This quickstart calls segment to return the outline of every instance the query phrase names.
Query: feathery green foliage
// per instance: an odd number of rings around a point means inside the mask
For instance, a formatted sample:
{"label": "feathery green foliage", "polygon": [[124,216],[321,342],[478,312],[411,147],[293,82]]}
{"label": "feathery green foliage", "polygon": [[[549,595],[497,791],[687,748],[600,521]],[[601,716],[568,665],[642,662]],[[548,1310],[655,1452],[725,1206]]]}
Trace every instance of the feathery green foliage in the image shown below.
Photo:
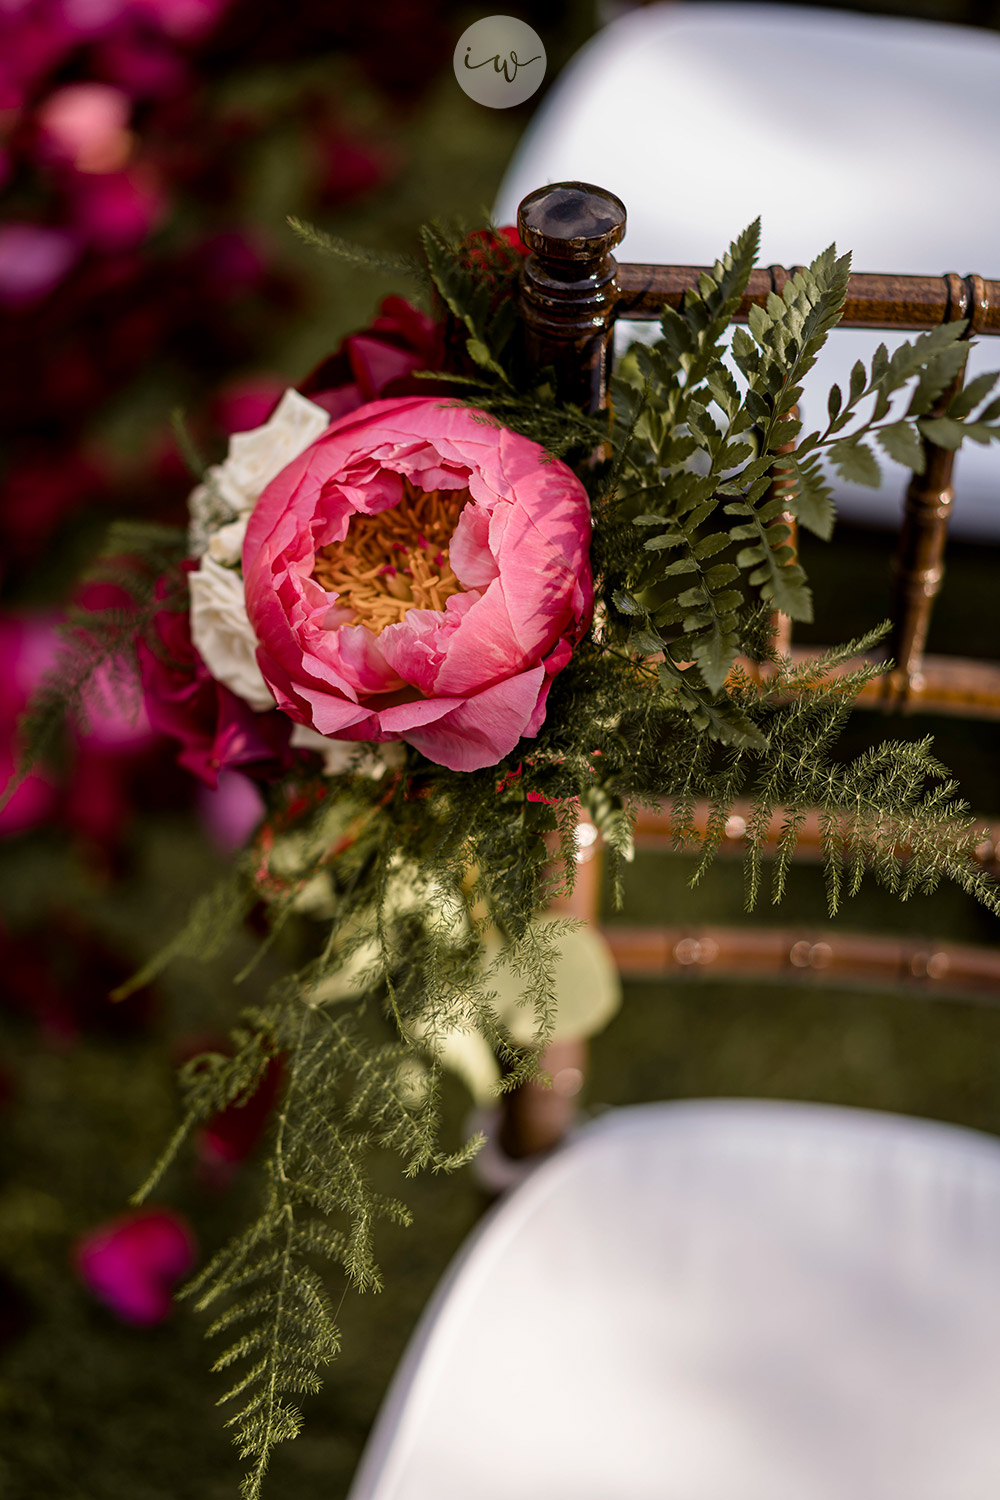
{"label": "feathery green foliage", "polygon": [[396,276],[403,276],[414,282],[422,289],[430,290],[430,282],[426,266],[416,257],[369,249],[336,236],[294,216],[289,216],[287,221],[292,230],[304,243],[323,254],[339,260],[349,265]]}
{"label": "feathery green foliage", "polygon": [[28,775],[41,763],[58,758],[68,721],[86,730],[92,702],[107,705],[109,694],[126,711],[138,710],[137,642],[152,638],[154,616],[178,596],[177,587],[165,591],[158,588],[165,571],[175,567],[186,551],[186,535],[177,528],[136,521],[120,521],[110,525],[103,548],[80,582],[114,585],[121,593],[122,604],[95,610],[72,602],[67,608],[59,629],[60,641],[55,663],[44,677],[19,725],[21,750],[16,772],[0,793],[0,808],[4,807]]}

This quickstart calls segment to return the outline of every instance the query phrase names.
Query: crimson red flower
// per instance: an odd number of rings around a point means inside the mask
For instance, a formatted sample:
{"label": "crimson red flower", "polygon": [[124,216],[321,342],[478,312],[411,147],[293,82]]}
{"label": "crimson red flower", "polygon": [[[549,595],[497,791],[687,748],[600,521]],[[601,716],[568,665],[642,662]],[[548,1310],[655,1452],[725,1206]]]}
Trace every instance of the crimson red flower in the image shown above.
{"label": "crimson red flower", "polygon": [[203,1163],[217,1178],[224,1181],[255,1149],[268,1124],[283,1081],[283,1066],[280,1058],[271,1058],[254,1091],[247,1096],[232,1103],[212,1118],[198,1134],[197,1149]]}
{"label": "crimson red flower", "polygon": [[444,348],[439,325],[400,296],[391,296],[384,299],[370,327],[346,337],[334,352],[297,389],[336,419],[379,397],[410,394],[431,395],[435,390],[433,384],[412,378],[415,371],[443,369]]}
{"label": "crimson red flower", "polygon": [[517,261],[509,252],[515,252],[515,256],[523,257],[530,253],[514,225],[499,226],[494,230],[484,228],[470,232],[463,241],[463,261],[467,267],[483,272],[501,272],[516,269]]}
{"label": "crimson red flower", "polygon": [[217,787],[219,771],[226,766],[263,779],[279,774],[292,763],[288,742],[292,725],[282,714],[258,713],[212,677],[192,642],[189,610],[164,608],[156,616],[155,627],[160,649],[140,641],[139,656],[147,714],[153,727],[181,743],[178,762],[212,788]]}

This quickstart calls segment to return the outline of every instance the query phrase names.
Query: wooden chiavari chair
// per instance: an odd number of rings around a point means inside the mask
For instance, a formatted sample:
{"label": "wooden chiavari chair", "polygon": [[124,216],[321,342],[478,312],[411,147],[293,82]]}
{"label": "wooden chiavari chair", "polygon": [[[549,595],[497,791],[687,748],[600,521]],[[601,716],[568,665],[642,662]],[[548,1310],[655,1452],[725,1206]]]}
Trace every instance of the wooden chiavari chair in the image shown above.
{"label": "wooden chiavari chair", "polygon": [[[625,234],[626,208],[612,192],[580,181],[543,186],[521,201],[518,228],[530,251],[521,270],[520,309],[528,358],[539,368],[553,367],[562,395],[590,411],[606,402],[616,320],[654,321],[666,303],[677,309],[703,267],[618,263],[612,253]],[[604,928],[623,978],[645,978],[703,973],[721,977],[813,979],[905,988],[921,994],[1000,999],[1000,950],[933,940],[851,933],[846,919],[837,929],[814,932],[770,926],[633,928],[612,923]],[[952,453],[925,440],[925,472],[909,482],[888,594],[893,628],[886,653],[895,665],[857,698],[857,709],[1000,720],[1000,663],[925,653],[929,626],[944,574],[945,548],[953,502]],[[927,276],[861,273],[850,278],[842,326],[903,331],[928,330],[944,322],[967,319],[969,337],[1000,334],[1000,283],[975,274]],[[532,1084],[508,1097],[501,1140],[509,1154],[524,1157],[553,1146],[565,1132],[575,1110],[571,1088],[560,1089],[560,1079],[582,1077],[586,1044],[562,1042],[545,1057],[557,1091]],[[592,845],[579,851],[584,864],[569,911],[591,923],[600,920],[599,852]],[[745,322],[751,307],[781,289],[793,272],[779,265],[755,270],[736,318]],[[666,852],[675,846],[669,813],[664,809],[639,814],[636,846]],[[984,866],[998,870],[999,824],[976,851]],[[818,819],[803,827],[798,852],[806,858],[819,855]],[[800,660],[818,652],[793,646],[787,618],[774,620],[782,648]],[[727,828],[727,846],[738,854],[747,822],[737,807]]]}

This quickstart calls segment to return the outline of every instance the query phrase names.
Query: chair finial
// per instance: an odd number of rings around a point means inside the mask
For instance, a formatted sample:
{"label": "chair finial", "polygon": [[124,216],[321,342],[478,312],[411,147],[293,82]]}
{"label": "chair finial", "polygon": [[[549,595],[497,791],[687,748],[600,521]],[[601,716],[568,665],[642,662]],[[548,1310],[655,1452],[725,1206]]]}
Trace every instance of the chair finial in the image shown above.
{"label": "chair finial", "polygon": [[596,410],[604,404],[610,360],[611,329],[617,297],[616,262],[611,252],[625,233],[626,209],[617,196],[602,188],[582,182],[562,182],[537,189],[521,202],[518,212],[518,230],[529,251],[522,270],[520,300],[528,359],[537,368],[552,367],[564,399],[580,404],[585,410]]}
{"label": "chair finial", "polygon": [[534,191],[521,202],[518,211],[518,228],[523,241],[533,251],[558,260],[592,260],[608,254],[623,239],[626,223],[626,210],[620,199],[612,193],[592,184],[573,181],[548,185]]}

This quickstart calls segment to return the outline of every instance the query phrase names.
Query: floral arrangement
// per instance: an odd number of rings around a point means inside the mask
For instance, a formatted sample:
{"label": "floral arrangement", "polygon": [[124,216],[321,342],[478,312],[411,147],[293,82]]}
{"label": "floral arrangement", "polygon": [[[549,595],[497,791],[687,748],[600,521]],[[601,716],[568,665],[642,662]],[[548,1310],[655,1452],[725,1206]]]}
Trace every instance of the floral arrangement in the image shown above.
{"label": "floral arrangement", "polygon": [[[937,404],[966,360],[963,323],[949,324],[855,370],[847,394],[831,392],[827,427],[802,437],[795,409],[803,379],[844,304],[849,262],[826,251],[725,341],[755,260],[756,230],[751,228],[662,322],[657,341],[630,349],[613,380],[608,411],[589,414],[562,400],[553,371],[530,368],[520,337],[515,292],[524,247],[513,230],[423,234],[424,262],[400,258],[394,267],[423,285],[429,312],[394,297],[254,430],[233,435],[225,459],[196,469],[188,530],[130,522],[113,529],[97,576],[126,591],[127,604],[71,612],[61,657],[26,716],[24,775],[53,749],[66,708],[82,713],[94,684],[138,670],[149,724],[177,742],[179,761],[206,785],[234,769],[256,782],[266,811],[223,883],[196,901],[187,927],[116,994],[124,1000],[175,958],[213,955],[248,926],[259,937],[255,965],[278,952],[289,924],[308,923],[307,960],[279,973],[264,1004],[235,1012],[230,1048],[200,1053],[182,1067],[183,1120],[136,1201],[150,1194],[187,1138],[266,1093],[270,1107],[260,1212],[185,1287],[225,1342],[216,1367],[235,1367],[232,1421],[249,1468],[244,1494],[258,1496],[272,1448],[300,1430],[296,1395],[314,1390],[339,1344],[329,1262],[357,1289],[379,1286],[374,1236],[379,1220],[408,1221],[406,1204],[376,1187],[375,1152],[398,1154],[407,1173],[460,1168],[479,1144],[441,1142],[438,1101],[449,1046],[456,1035],[477,1034],[499,1061],[501,1091],[534,1076],[552,1027],[561,924],[537,920],[550,898],[573,888],[581,818],[605,841],[613,867],[631,857],[631,808],[668,798],[679,841],[695,842],[695,800],[713,807],[699,870],[708,868],[736,797],[752,795],[745,869],[748,902],[758,897],[766,832],[778,811],[784,828],[771,880],[779,897],[805,810],[820,807],[831,911],[870,874],[904,897],[949,878],[997,912],[1000,895],[972,856],[980,835],[927,742],[892,741],[846,764],[831,755],[854,694],[885,667],[864,659],[878,633],[798,667],[774,645],[773,611],[808,619],[810,596],[785,515],[827,537],[834,517],[824,463],[877,482],[876,446],[920,469],[922,435],[951,446],[1000,435],[994,376],[975,381],[942,412]],[[79,1253],[100,1295],[122,1246],[141,1242],[148,1274],[129,1305],[140,1320],[191,1260],[184,1234],[156,1215],[126,1221]],[[531,1041],[497,997],[502,972],[535,1022]],[[363,254],[302,226],[319,248],[360,260]]]}

